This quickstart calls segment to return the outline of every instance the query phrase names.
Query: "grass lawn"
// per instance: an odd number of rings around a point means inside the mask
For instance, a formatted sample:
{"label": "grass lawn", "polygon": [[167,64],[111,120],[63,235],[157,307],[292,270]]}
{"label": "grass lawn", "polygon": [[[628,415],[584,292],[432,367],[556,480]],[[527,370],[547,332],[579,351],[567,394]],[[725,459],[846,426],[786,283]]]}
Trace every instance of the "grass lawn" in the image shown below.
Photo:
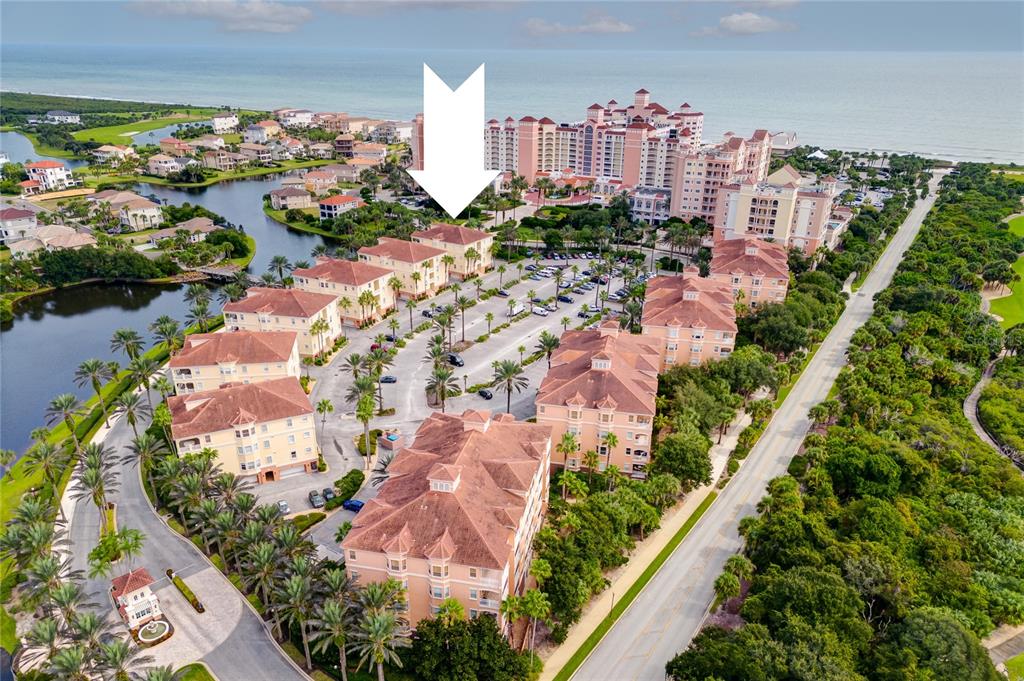
{"label": "grass lawn", "polygon": [[194,663],[181,668],[178,672],[180,675],[180,681],[218,681],[202,663]]}
{"label": "grass lawn", "polygon": [[554,677],[555,681],[568,681],[618,619],[644,588],[701,517],[718,495],[713,490],[703,501],[641,575],[629,588],[620,600],[615,603],[610,612]]}
{"label": "grass lawn", "polygon": [[9,652],[13,652],[18,644],[16,632],[16,620],[7,612],[6,608],[0,607],[0,646]]}
{"label": "grass lawn", "polygon": [[92,175],[84,174],[80,175],[86,186],[99,189],[112,184],[135,183],[141,183],[182,188],[199,188],[213,185],[222,181],[242,179],[282,173],[289,170],[317,167],[333,163],[333,160],[318,159],[305,161],[282,161],[271,167],[265,167],[247,168],[241,171],[227,172],[218,171],[201,182],[193,183],[176,183],[163,178],[147,175],[128,176],[108,175]]}
{"label": "grass lawn", "polygon": [[1006,661],[1006,664],[1009,676],[1009,681],[1024,681],[1024,653],[1022,653]]}
{"label": "grass lawn", "polygon": [[61,149],[56,148],[41,144],[36,135],[32,133],[18,131],[23,135],[30,140],[36,153],[45,156],[70,159],[77,157],[74,153]]}
{"label": "grass lawn", "polygon": [[205,120],[206,116],[177,116],[137,121],[116,125],[94,128],[89,128],[73,132],[72,136],[76,139],[82,141],[93,141],[105,144],[131,144],[131,135],[127,133],[137,134],[161,128],[172,124],[192,122]]}
{"label": "grass lawn", "polygon": [[[1007,329],[1024,322],[1024,256],[1020,256],[1012,267],[1022,279],[1010,285],[1011,293],[1007,296],[990,301],[990,311],[1002,318],[1001,327]],[[1009,228],[1012,233],[1019,236],[1024,236],[1024,216],[1018,216],[1009,222]]]}
{"label": "grass lawn", "polygon": [[[309,225],[304,222],[294,222],[288,221],[285,217],[287,211],[281,210],[274,210],[264,206],[264,211],[266,215],[277,222],[296,230],[320,235],[325,237],[338,239],[338,236],[329,230]],[[318,211],[318,209],[311,208],[305,210],[311,214],[318,214],[311,211]]]}
{"label": "grass lawn", "polygon": [[255,256],[257,248],[256,240],[250,235],[246,234],[245,236],[249,249],[249,254],[243,257],[227,259],[224,264],[234,264],[245,269]]}

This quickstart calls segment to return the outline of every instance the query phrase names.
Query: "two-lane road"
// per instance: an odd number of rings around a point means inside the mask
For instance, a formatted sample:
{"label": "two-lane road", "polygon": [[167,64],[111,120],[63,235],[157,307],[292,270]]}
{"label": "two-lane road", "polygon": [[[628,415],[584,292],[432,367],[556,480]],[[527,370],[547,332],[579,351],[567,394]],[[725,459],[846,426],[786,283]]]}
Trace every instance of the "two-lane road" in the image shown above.
{"label": "two-lane road", "polygon": [[887,287],[907,248],[911,245],[935,199],[939,176],[933,176],[927,199],[919,201],[890,242],[860,290],[851,297],[844,312],[819,349],[732,481],[728,484],[706,513],[573,676],[578,681],[664,680],[666,662],[687,646],[697,632],[714,595],[713,583],[728,557],[741,549],[742,542],[737,530],[741,518],[754,514],[769,480],[785,473],[789,460],[795,455],[811,424],[807,416],[809,408],[826,398],[831,387],[846,362],[846,351],[853,333],[873,314],[873,296]]}

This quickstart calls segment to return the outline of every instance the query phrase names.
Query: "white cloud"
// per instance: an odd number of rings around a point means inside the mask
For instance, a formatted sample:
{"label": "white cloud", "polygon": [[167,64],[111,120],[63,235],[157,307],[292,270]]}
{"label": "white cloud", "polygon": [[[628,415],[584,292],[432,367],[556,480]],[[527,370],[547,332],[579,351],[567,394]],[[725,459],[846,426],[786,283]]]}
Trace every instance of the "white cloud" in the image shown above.
{"label": "white cloud", "polygon": [[757,9],[787,9],[796,6],[800,0],[745,0],[739,4],[745,7],[749,7]]}
{"label": "white cloud", "polygon": [[711,27],[705,27],[690,34],[697,37],[716,36],[743,36],[767,33],[793,31],[798,27],[794,24],[751,12],[743,12],[728,15],[721,18],[717,26]]}
{"label": "white cloud", "polygon": [[308,7],[269,0],[154,0],[140,3],[135,6],[143,11],[163,16],[193,18],[212,21],[225,31],[236,32],[292,33],[312,18],[313,13]]}
{"label": "white cloud", "polygon": [[630,33],[634,31],[636,27],[609,15],[598,13],[591,13],[586,18],[584,22],[579,24],[565,24],[558,22],[553,22],[540,18],[531,18],[526,21],[525,26],[527,32],[534,36],[540,36],[570,34],[613,34]]}

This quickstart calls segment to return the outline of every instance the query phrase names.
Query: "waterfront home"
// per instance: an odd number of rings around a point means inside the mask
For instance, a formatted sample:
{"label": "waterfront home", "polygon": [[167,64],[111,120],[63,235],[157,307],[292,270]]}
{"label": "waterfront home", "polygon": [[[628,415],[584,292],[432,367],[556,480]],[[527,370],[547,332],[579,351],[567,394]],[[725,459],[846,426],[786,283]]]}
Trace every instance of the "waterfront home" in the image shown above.
{"label": "waterfront home", "polygon": [[[276,289],[260,287],[250,287],[246,292],[246,297],[240,300],[226,303],[223,308],[226,329],[233,331],[296,331],[299,335],[299,354],[303,357],[316,355],[329,347],[343,333],[334,295],[293,289]],[[318,320],[326,321],[326,330],[319,333],[310,330]]]}
{"label": "waterfront home", "polygon": [[379,123],[369,135],[370,141],[385,144],[392,144],[402,142],[407,142],[411,139],[413,127],[412,121],[401,121],[387,120]]}
{"label": "waterfront home", "polygon": [[217,453],[215,461],[223,472],[243,476],[255,476],[258,483],[278,480],[292,473],[311,472],[316,468],[318,453],[313,408],[298,379],[290,376],[256,383],[227,383],[215,389],[168,397],[167,404],[171,413],[171,437],[179,456],[211,449]]}
{"label": "waterfront home", "polygon": [[337,194],[324,198],[318,202],[319,210],[319,216],[321,221],[334,219],[347,211],[364,206],[366,204],[360,197]]}
{"label": "waterfront home", "polygon": [[292,137],[283,137],[281,138],[272,140],[267,143],[267,147],[271,152],[273,160],[289,160],[298,158],[302,158],[306,156],[306,146],[302,141]]}
{"label": "waterfront home", "polygon": [[189,143],[174,137],[167,137],[159,140],[159,148],[161,152],[174,156],[182,156],[192,154],[195,150]]}
{"label": "waterfront home", "polygon": [[264,129],[268,138],[278,137],[283,131],[281,126],[275,120],[264,120],[256,123],[255,125]]}
{"label": "waterfront home", "polygon": [[473,275],[481,275],[492,266],[492,251],[494,236],[489,232],[446,223],[433,223],[428,229],[412,232],[411,241],[441,249],[454,258],[454,263],[446,267],[446,276],[456,275],[462,281]]}
{"label": "waterfront home", "polygon": [[304,175],[305,189],[315,195],[319,196],[325,194],[330,190],[337,186],[337,180],[336,175],[332,172],[324,170],[311,170]]}
{"label": "waterfront home", "polygon": [[243,140],[245,143],[256,144],[264,144],[268,142],[270,137],[266,128],[255,124],[249,124],[243,131]]}
{"label": "waterfront home", "polygon": [[50,192],[61,191],[78,186],[79,182],[72,174],[70,170],[61,163],[54,161],[44,160],[26,164],[24,167],[29,177],[28,182],[37,182],[39,191]]}
{"label": "waterfront home", "polygon": [[172,173],[180,172],[183,168],[182,159],[176,158],[166,154],[158,153],[150,157],[147,161],[147,173],[159,177],[165,177]]}
{"label": "waterfront home", "polygon": [[359,173],[364,170],[375,170],[379,167],[380,163],[372,159],[361,157],[355,157],[347,160],[347,164],[355,169],[357,179]]}
{"label": "waterfront home", "polygon": [[236,131],[239,124],[238,115],[234,112],[228,111],[215,114],[211,119],[212,126],[215,134],[221,134],[232,133]]}
{"label": "waterfront home", "polygon": [[361,134],[366,138],[370,137],[378,125],[384,122],[380,119],[375,119],[359,116],[350,116],[348,120],[349,128],[349,132]]}
{"label": "waterfront home", "polygon": [[224,138],[219,135],[213,134],[205,134],[193,140],[191,144],[196,148],[210,149],[214,150],[224,148],[226,145]]}
{"label": "waterfront home", "polygon": [[287,175],[281,179],[281,188],[292,188],[305,189],[305,181],[301,175]]}
{"label": "waterfront home", "polygon": [[156,231],[150,234],[150,243],[156,247],[162,239],[175,239],[182,231],[187,232],[187,242],[192,243],[198,243],[206,240],[208,234],[221,229],[208,217],[196,217],[176,224],[172,227]]}
{"label": "waterfront home", "polygon": [[337,158],[348,159],[352,158],[354,154],[353,149],[355,142],[355,136],[347,132],[335,136],[334,143],[335,155]]}
{"label": "waterfront home", "polygon": [[38,220],[35,212],[15,207],[8,207],[0,210],[0,243],[7,245],[20,240],[35,237],[38,226]]}
{"label": "waterfront home", "polygon": [[135,149],[131,146],[119,145],[102,145],[90,152],[97,162],[102,163],[118,162],[137,157]]}
{"label": "waterfront home", "polygon": [[91,210],[95,211],[104,209],[108,209],[111,215],[118,215],[122,206],[132,201],[143,198],[139,194],[129,191],[108,189],[96,192],[85,196],[86,202],[90,204]]}
{"label": "waterfront home", "polygon": [[238,145],[238,153],[240,154],[250,162],[266,166],[272,164],[273,160],[271,152],[268,147],[262,144],[250,143],[243,143]]}
{"label": "waterfront home", "polygon": [[148,199],[140,197],[126,202],[120,206],[119,214],[120,224],[132,231],[139,231],[158,227],[164,219],[161,207]]}
{"label": "waterfront home", "polygon": [[311,197],[308,191],[294,187],[288,187],[280,189],[269,191],[271,206],[274,210],[303,209],[311,207]]}
{"label": "waterfront home", "polygon": [[716,242],[712,250],[709,278],[729,286],[737,302],[755,308],[759,305],[770,303],[780,303],[785,299],[789,283],[788,252],[782,244],[763,240],[757,237],[748,236]]}
{"label": "waterfront home", "polygon": [[317,159],[332,159],[334,156],[334,147],[331,143],[322,142],[309,145],[309,152],[311,157]]}
{"label": "waterfront home", "polygon": [[151,587],[155,581],[146,568],[138,568],[115,578],[111,582],[111,596],[123,621],[133,631],[138,629],[150,621],[162,616],[159,600],[153,592]]}
{"label": "waterfront home", "polygon": [[[361,326],[366,322],[381,318],[390,310],[395,308],[395,292],[388,284],[394,271],[363,262],[324,257],[319,257],[313,267],[293,270],[292,275],[295,288],[305,291],[331,294],[336,300],[338,313],[342,323],[348,322],[354,326]],[[373,296],[373,302],[368,304],[364,301],[368,294]]]}
{"label": "waterfront home", "polygon": [[406,586],[408,621],[413,624],[437,614],[445,599],[456,599],[470,618],[485,615],[495,617],[504,632],[507,624],[499,606],[509,596],[523,593],[529,586],[529,570],[533,557],[533,541],[546,511],[552,440],[549,426],[516,421],[512,415],[470,410],[458,415],[433,412],[417,429],[413,446],[400,449],[389,464],[387,480],[353,519],[351,530],[340,544],[349,578],[363,585],[394,578]]}
{"label": "waterfront home", "polygon": [[354,143],[353,150],[354,157],[373,161],[375,165],[381,165],[386,161],[387,153],[387,147],[385,144],[373,143]]}
{"label": "waterfront home", "polygon": [[387,237],[381,237],[375,246],[362,247],[358,251],[358,259],[381,268],[392,270],[401,282],[400,295],[409,298],[418,298],[424,295],[431,295],[445,284],[443,267],[441,259],[446,252],[441,249],[409,241]]}
{"label": "waterfront home", "polygon": [[21,197],[28,197],[43,193],[44,191],[42,183],[36,180],[26,180],[18,183],[21,193]]}
{"label": "waterfront home", "polygon": [[578,450],[553,460],[553,465],[576,471],[586,465],[583,454],[589,451],[598,454],[597,469],[602,471],[612,464],[627,476],[640,479],[645,478],[651,451],[660,360],[658,344],[619,329],[617,321],[606,321],[598,329],[563,332],[559,348],[551,356],[551,366],[541,384],[535,401],[537,423],[552,427],[552,441],[557,443],[567,431],[575,436]]}
{"label": "waterfront home", "polygon": [[284,108],[275,110],[273,114],[283,127],[289,128],[296,127],[304,128],[311,127],[314,121],[314,116],[313,112],[306,109]]}
{"label": "waterfront home", "polygon": [[44,122],[50,124],[64,124],[77,125],[81,124],[81,118],[80,114],[61,110],[52,110],[45,113]]}
{"label": "waterfront home", "polygon": [[236,331],[222,333],[194,334],[186,336],[182,348],[169,360],[170,378],[178,395],[214,389],[227,382],[255,383],[289,377],[300,378],[300,359],[298,345],[298,333],[294,331]]}
{"label": "waterfront home", "polygon": [[202,153],[202,165],[207,168],[225,172],[234,171],[239,165],[243,165],[249,163],[249,158],[239,153],[231,152],[222,149]]}
{"label": "waterfront home", "polygon": [[96,246],[97,240],[90,234],[77,232],[72,228],[65,225],[56,224],[52,225],[38,225],[33,235],[8,244],[13,259],[26,259],[40,251],[53,251],[63,249],[77,250],[86,247]]}
{"label": "waterfront home", "polygon": [[359,182],[359,174],[363,167],[346,163],[344,164],[330,164],[320,167],[321,170],[334,173],[338,182]]}
{"label": "waterfront home", "polygon": [[730,285],[700,277],[697,267],[688,267],[682,275],[656,277],[648,281],[642,315],[643,335],[658,348],[662,371],[678,364],[696,365],[729,356],[734,348],[737,329],[736,323],[735,298]]}
{"label": "waterfront home", "polygon": [[348,131],[348,114],[345,112],[318,112],[313,114],[313,125],[329,132],[334,132],[343,133]]}

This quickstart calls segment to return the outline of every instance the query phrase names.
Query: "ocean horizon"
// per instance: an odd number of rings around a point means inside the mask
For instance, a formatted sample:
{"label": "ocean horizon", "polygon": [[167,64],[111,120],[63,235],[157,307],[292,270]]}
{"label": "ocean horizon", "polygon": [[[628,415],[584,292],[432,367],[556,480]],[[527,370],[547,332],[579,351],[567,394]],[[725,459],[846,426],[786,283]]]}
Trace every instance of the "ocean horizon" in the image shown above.
{"label": "ocean horizon", "polygon": [[531,114],[568,122],[582,119],[590,103],[627,102],[641,86],[650,91],[653,100],[672,110],[684,102],[705,113],[705,139],[713,141],[729,130],[744,135],[758,128],[796,132],[799,143],[858,151],[916,153],[941,159],[1024,163],[1024,105],[1013,86],[1024,79],[1024,65],[1018,54],[1003,52],[744,52],[626,51],[613,54],[591,50],[458,50],[305,48],[243,49],[185,45],[175,54],[146,46],[3,45],[0,50],[3,90],[69,96],[268,109],[290,106],[385,118],[408,119],[422,108],[422,63],[427,63],[453,87],[484,62],[487,67],[487,117],[501,118]]}

